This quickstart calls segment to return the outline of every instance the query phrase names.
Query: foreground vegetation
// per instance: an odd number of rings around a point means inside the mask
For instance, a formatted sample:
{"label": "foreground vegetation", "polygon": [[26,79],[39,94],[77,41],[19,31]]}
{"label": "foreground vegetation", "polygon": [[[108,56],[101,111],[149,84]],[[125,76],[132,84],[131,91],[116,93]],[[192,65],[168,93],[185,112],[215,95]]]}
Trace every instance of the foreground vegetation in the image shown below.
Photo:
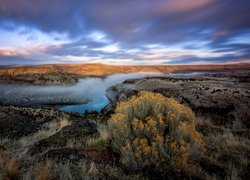
{"label": "foreground vegetation", "polygon": [[111,133],[111,137],[112,145],[116,151],[120,154],[122,163],[130,170],[140,170],[146,167],[155,167],[159,168],[170,167],[177,170],[186,171],[189,166],[193,163],[192,160],[199,158],[204,150],[202,137],[195,129],[194,115],[190,109],[181,105],[173,99],[168,99],[159,94],[155,94],[150,92],[141,92],[138,97],[134,97],[128,101],[119,103],[115,111],[115,113],[108,122]]}
{"label": "foreground vegetation", "polygon": [[111,116],[100,114],[89,114],[84,116],[81,121],[75,119],[71,117],[56,119],[46,122],[39,131],[30,136],[26,136],[15,140],[6,138],[1,139],[0,144],[0,179],[92,179],[121,179],[119,178],[130,179],[178,178],[215,179],[248,179],[249,175],[250,144],[248,131],[237,133],[239,129],[246,129],[240,118],[236,119],[232,125],[219,126],[214,124],[212,119],[206,119],[203,117],[196,117],[190,108],[184,106],[172,99],[166,98],[159,94],[148,92],[140,92],[139,94],[125,101],[118,103],[114,112]]}

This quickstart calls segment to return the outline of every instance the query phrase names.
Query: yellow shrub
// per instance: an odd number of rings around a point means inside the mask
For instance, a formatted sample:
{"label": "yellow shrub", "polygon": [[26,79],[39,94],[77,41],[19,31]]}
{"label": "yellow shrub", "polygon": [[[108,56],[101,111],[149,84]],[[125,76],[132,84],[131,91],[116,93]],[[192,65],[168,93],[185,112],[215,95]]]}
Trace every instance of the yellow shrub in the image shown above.
{"label": "yellow shrub", "polygon": [[108,121],[113,147],[121,156],[121,162],[129,168],[135,170],[165,162],[178,170],[181,170],[186,167],[191,160],[200,156],[203,150],[203,144],[201,136],[195,129],[195,117],[191,109],[180,104],[172,99],[166,98],[160,94],[154,94],[156,93],[142,91],[138,96],[134,96],[130,100],[122,102],[118,104],[114,114]]}

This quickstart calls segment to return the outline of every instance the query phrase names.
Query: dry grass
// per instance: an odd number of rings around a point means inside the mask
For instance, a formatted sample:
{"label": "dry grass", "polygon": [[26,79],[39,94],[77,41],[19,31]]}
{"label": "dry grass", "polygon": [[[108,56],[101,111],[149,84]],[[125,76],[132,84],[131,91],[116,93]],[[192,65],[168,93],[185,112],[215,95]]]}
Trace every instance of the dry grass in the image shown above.
{"label": "dry grass", "polygon": [[[41,130],[30,136],[24,137],[18,140],[14,140],[6,138],[4,139],[0,139],[0,175],[0,179],[13,178],[14,178],[18,177],[20,172],[19,171],[21,167],[20,160],[21,159],[16,156],[17,153],[22,159],[34,161],[33,160],[26,152],[35,142],[48,137],[56,133],[57,132],[62,128],[68,125],[70,125],[70,122],[66,119],[60,119],[56,121],[52,121],[44,124]],[[41,164],[37,167],[38,173],[37,177],[39,178],[37,179],[47,179],[49,170],[51,168],[49,162],[45,162],[47,163]],[[29,177],[28,175],[25,179],[33,179],[34,176]]]}
{"label": "dry grass", "polygon": [[90,168],[88,172],[88,174],[93,175],[97,175],[98,173],[98,169],[96,167],[94,162],[91,162]]}
{"label": "dry grass", "polygon": [[63,127],[71,125],[71,122],[67,119],[63,118],[59,120],[59,124],[60,128],[64,128]]}
{"label": "dry grass", "polygon": [[19,176],[19,171],[21,167],[20,160],[15,156],[13,157],[7,162],[6,161],[6,166],[7,176],[11,179],[17,179]]}
{"label": "dry grass", "polygon": [[105,146],[109,144],[110,136],[108,129],[108,127],[106,125],[102,124],[98,124],[97,129],[99,133],[99,136],[92,138],[88,138],[86,141],[86,147],[89,148],[96,148]]}
{"label": "dry grass", "polygon": [[42,128],[34,134],[30,136],[21,138],[18,142],[22,147],[26,148],[32,145],[36,142],[40,140],[51,136],[58,132],[61,129],[66,126],[70,125],[71,123],[70,121],[64,118],[60,118],[62,119],[52,121],[44,124]]}
{"label": "dry grass", "polygon": [[18,179],[20,175],[20,170],[21,166],[19,158],[16,156],[10,157],[10,158],[6,156],[5,151],[2,149],[0,149],[0,179]]}
{"label": "dry grass", "polygon": [[[217,126],[213,125],[208,119],[204,119],[200,118],[197,123],[204,128],[212,130],[212,131],[204,135],[204,139],[206,146],[207,151],[204,156],[211,164],[210,164],[215,170],[222,168],[221,170],[215,171],[211,175],[211,170],[207,169],[203,171],[205,175],[206,179],[219,179],[223,178],[230,179],[245,179],[249,174],[248,170],[250,159],[249,160],[250,146],[250,141],[247,134],[248,132],[247,130],[245,134],[236,135],[235,130],[240,131],[246,129],[242,123],[239,119],[236,119],[231,127]],[[220,171],[223,169],[223,172]]]}
{"label": "dry grass", "polygon": [[[104,178],[103,173],[102,173],[94,162],[83,160],[79,162],[75,163],[70,163],[72,162],[66,161],[62,162],[58,160],[52,160],[48,159],[44,161],[36,164],[35,164],[31,167],[28,170],[22,177],[26,180],[31,180],[35,179],[39,180],[60,179],[66,180],[83,179],[102,179]],[[102,169],[106,172],[112,172],[113,168],[109,166],[103,166]],[[116,173],[120,173],[119,171],[116,171]],[[118,175],[116,174],[114,175],[118,177]],[[98,166],[100,165],[99,163]]]}
{"label": "dry grass", "polygon": [[5,164],[5,156],[4,158],[5,154],[4,151],[1,147],[0,149],[0,169],[4,169],[3,168]]}
{"label": "dry grass", "polygon": [[12,156],[17,154],[21,157],[22,156],[26,156],[26,153],[29,148],[33,146],[33,144],[40,140],[48,137],[56,133],[60,129],[59,122],[51,121],[53,122],[49,122],[43,125],[42,129],[38,131],[34,134],[29,136],[23,137],[21,139],[17,140],[7,139],[9,138],[0,139],[0,146],[4,147],[7,149],[5,153],[9,156]]}
{"label": "dry grass", "polygon": [[51,162],[47,160],[47,161],[44,162],[37,165],[36,170],[37,179],[40,180],[46,180],[51,179],[51,168],[54,168],[51,166]]}

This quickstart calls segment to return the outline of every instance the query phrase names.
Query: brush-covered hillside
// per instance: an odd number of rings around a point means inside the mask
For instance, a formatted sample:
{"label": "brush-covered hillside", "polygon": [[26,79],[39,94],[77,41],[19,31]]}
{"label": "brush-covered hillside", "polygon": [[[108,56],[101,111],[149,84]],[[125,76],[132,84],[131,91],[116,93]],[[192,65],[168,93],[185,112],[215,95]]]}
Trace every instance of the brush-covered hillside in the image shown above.
{"label": "brush-covered hillside", "polygon": [[46,74],[54,73],[69,74],[73,74],[81,76],[103,76],[120,73],[145,72],[153,72],[170,73],[176,70],[217,70],[240,69],[250,69],[250,64],[239,64],[217,65],[169,65],[163,66],[165,65],[151,66],[118,66],[99,64],[60,64],[56,65],[46,65],[26,66],[4,67],[0,68],[0,76],[8,75],[13,76],[23,75]]}

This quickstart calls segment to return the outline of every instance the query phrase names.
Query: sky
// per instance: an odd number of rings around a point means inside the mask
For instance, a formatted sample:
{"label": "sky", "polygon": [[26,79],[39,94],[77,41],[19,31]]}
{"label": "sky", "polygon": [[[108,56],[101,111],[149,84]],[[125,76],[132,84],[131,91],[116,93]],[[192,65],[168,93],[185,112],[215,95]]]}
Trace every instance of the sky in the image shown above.
{"label": "sky", "polygon": [[117,65],[161,65],[184,64],[222,64],[250,62],[250,0],[0,0],[0,65],[22,65],[47,64],[99,63]]}

